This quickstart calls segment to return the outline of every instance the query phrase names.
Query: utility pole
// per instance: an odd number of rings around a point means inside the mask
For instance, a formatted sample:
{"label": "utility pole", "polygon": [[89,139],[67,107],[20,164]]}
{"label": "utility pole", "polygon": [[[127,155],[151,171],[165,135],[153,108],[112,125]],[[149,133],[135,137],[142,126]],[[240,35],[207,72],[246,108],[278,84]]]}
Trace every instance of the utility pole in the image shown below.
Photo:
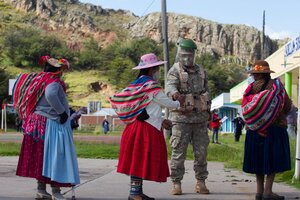
{"label": "utility pole", "polygon": [[[168,25],[166,4],[166,0],[161,0],[161,12],[162,30],[163,48],[164,56],[164,60],[168,62],[164,64],[164,86],[166,89],[167,81],[167,75],[169,68],[169,56],[168,37]],[[165,109],[165,118],[168,119],[169,113],[168,109],[166,107]],[[169,131],[165,130],[164,133],[165,138],[169,135]]]}
{"label": "utility pole", "polygon": [[264,60],[265,58],[265,9],[263,12],[263,19],[262,32],[262,36],[261,51],[261,60]]}

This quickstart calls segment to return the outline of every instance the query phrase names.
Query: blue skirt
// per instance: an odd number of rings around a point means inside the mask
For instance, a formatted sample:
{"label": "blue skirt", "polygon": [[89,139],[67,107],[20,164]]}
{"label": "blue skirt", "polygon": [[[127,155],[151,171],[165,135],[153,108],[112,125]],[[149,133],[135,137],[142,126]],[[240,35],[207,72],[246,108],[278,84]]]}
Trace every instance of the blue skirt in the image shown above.
{"label": "blue skirt", "polygon": [[245,142],[244,153],[243,171],[248,173],[259,174],[270,174],[274,173],[283,172],[291,169],[290,153],[289,140],[286,128],[273,125],[267,129],[268,136],[264,137],[260,135],[255,131],[247,130]]}
{"label": "blue skirt", "polygon": [[80,183],[78,164],[74,144],[72,131],[69,120],[63,124],[61,124],[51,119],[47,119],[46,125],[44,147],[43,173],[43,176],[47,177],[54,181],[61,183],[69,183],[72,185],[76,185]]}

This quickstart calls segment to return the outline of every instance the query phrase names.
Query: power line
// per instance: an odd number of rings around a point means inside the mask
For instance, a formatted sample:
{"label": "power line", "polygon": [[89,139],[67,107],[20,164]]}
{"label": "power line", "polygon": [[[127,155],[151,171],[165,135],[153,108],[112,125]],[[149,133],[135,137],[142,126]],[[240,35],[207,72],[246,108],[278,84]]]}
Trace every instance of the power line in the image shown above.
{"label": "power line", "polygon": [[151,0],[153,1],[149,4],[140,17],[135,23],[132,24],[135,25],[142,19],[144,15],[150,8],[153,4],[154,4],[155,0]]}
{"label": "power line", "polygon": [[155,1],[156,0],[152,0],[152,1],[145,10],[142,14],[141,16],[143,16],[149,9],[153,4]]}

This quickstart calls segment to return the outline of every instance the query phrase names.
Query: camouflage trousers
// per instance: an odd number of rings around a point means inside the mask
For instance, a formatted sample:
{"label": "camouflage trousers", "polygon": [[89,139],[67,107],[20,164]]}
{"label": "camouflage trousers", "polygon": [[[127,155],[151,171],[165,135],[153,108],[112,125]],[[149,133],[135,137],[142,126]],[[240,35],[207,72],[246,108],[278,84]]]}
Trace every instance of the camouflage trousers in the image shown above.
{"label": "camouflage trousers", "polygon": [[204,181],[208,177],[207,164],[207,159],[206,161],[207,153],[207,149],[209,142],[207,127],[207,123],[198,124],[194,123],[195,124],[181,123],[177,123],[172,129],[172,135],[170,139],[170,143],[172,148],[171,163],[171,180],[174,182],[180,182],[183,178],[185,172],[185,168],[184,164],[186,157],[187,149],[190,142],[193,146],[194,160],[194,164],[195,178],[200,181]]}

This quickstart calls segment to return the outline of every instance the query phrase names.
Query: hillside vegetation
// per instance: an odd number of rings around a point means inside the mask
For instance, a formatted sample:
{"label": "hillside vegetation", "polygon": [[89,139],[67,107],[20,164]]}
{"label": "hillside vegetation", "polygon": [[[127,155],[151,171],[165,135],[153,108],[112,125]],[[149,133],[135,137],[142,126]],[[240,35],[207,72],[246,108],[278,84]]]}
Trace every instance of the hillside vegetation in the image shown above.
{"label": "hillside vegetation", "polygon": [[[36,65],[40,56],[47,55],[58,58],[63,57],[69,60],[71,64],[71,69],[64,77],[68,87],[68,98],[72,106],[86,106],[88,101],[94,101],[99,100],[104,107],[109,107],[108,98],[114,93],[124,87],[137,76],[137,72],[131,69],[138,64],[140,56],[146,53],[152,52],[158,55],[159,58],[163,58],[162,49],[162,44],[148,37],[128,38],[128,31],[120,29],[122,22],[121,17],[126,16],[123,20],[132,20],[137,18],[127,13],[121,12],[117,12],[102,14],[97,14],[91,7],[89,12],[95,13],[88,16],[85,13],[87,12],[87,6],[80,12],[74,8],[81,5],[73,4],[68,4],[63,1],[65,6],[69,6],[69,10],[70,14],[59,12],[62,16],[86,16],[84,19],[89,20],[94,23],[93,33],[85,30],[86,26],[76,23],[76,17],[74,19],[77,26],[76,33],[78,38],[81,33],[82,35],[77,43],[70,43],[70,38],[76,37],[69,31],[72,30],[71,24],[64,23],[70,27],[67,29],[62,29],[60,35],[57,26],[49,31],[49,26],[55,26],[58,24],[51,21],[59,20],[56,15],[49,17],[48,27],[45,24],[45,19],[33,12],[17,9],[1,0],[0,1],[0,103],[10,101],[10,97],[8,97],[8,78],[15,78],[18,74],[33,71],[39,71],[42,69]],[[209,76],[209,85],[213,98],[223,92],[228,92],[230,88],[245,78],[243,65],[236,63],[230,63],[220,64],[220,58],[216,57],[212,54],[202,52],[197,58],[197,62],[205,66]],[[169,45],[170,55],[170,64],[174,63],[174,59],[176,52],[176,45],[171,41]],[[104,32],[109,33],[103,37],[107,43],[99,43],[97,35]],[[113,21],[117,21],[114,26],[109,26]],[[115,35],[111,41],[109,36]],[[160,72],[163,74],[163,68]]]}

